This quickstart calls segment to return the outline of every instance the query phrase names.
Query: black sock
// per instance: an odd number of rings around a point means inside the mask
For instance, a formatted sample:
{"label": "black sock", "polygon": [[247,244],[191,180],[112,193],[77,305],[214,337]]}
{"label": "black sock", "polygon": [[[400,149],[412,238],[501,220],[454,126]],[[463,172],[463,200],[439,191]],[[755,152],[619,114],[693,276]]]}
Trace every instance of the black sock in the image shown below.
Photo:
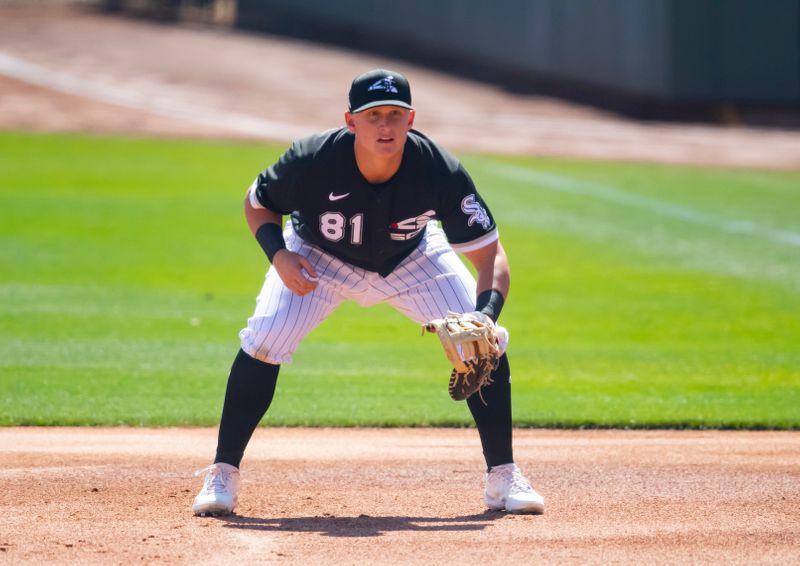
{"label": "black sock", "polygon": [[482,402],[479,394],[475,393],[466,400],[475,421],[479,433],[487,468],[494,466],[513,462],[510,370],[506,354],[500,358],[498,368],[492,373],[493,383],[483,388],[480,392],[487,405]]}
{"label": "black sock", "polygon": [[246,447],[253,433],[269,407],[273,398],[280,366],[262,362],[251,357],[240,349],[233,363],[229,376],[219,429],[217,450],[214,463],[227,463],[239,467]]}

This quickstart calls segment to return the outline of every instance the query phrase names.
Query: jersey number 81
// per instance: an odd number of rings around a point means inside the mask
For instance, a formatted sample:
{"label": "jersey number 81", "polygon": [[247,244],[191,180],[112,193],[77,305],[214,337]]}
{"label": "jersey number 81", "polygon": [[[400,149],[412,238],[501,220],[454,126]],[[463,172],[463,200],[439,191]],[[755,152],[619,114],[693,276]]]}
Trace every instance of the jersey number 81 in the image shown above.
{"label": "jersey number 81", "polygon": [[[338,242],[344,238],[346,226],[346,218],[341,212],[324,212],[320,217],[320,233],[327,239],[334,242]],[[349,219],[351,230],[350,243],[356,245],[362,244],[363,213],[358,213]]]}

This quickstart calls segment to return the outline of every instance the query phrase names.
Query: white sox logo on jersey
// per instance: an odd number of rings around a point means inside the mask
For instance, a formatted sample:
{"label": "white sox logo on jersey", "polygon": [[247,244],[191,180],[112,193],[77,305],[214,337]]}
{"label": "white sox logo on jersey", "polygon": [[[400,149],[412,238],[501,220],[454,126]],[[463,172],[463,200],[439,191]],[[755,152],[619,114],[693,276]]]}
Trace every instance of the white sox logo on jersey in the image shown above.
{"label": "white sox logo on jersey", "polygon": [[481,204],[477,202],[475,194],[470,194],[463,199],[461,203],[461,209],[465,214],[469,215],[468,226],[472,226],[477,221],[484,229],[488,229],[491,225],[491,221],[488,214]]}
{"label": "white sox logo on jersey", "polygon": [[[392,231],[390,236],[392,240],[398,240],[402,241],[411,239],[424,229],[430,220],[435,217],[435,211],[430,210],[420,215],[396,222],[389,225]],[[409,231],[404,233],[394,232],[397,230]]]}

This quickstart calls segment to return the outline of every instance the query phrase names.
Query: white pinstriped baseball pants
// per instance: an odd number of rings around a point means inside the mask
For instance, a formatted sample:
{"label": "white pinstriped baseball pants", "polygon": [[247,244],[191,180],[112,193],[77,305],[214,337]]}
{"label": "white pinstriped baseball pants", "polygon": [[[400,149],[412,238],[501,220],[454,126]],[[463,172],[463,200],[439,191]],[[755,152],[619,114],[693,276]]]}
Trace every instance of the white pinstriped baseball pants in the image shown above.
{"label": "white pinstriped baseball pants", "polygon": [[446,315],[448,311],[465,312],[475,310],[476,280],[449,245],[442,230],[434,221],[427,225],[421,244],[385,279],[376,273],[356,267],[342,261],[301,239],[288,222],[284,235],[288,249],[308,258],[319,277],[318,286],[310,293],[301,297],[294,294],[284,285],[274,268],[270,267],[256,303],[256,310],[240,334],[242,349],[253,358],[272,364],[291,363],[293,353],[304,337],[326,318],[344,301],[350,299],[363,306],[387,303],[418,324]]}

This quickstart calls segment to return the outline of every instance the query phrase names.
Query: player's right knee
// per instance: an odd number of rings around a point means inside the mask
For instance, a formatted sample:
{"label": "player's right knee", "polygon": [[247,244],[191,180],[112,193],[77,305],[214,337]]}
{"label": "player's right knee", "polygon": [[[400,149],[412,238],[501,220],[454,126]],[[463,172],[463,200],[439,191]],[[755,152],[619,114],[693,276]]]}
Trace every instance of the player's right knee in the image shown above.
{"label": "player's right knee", "polygon": [[271,332],[260,332],[250,327],[241,330],[240,335],[241,347],[243,351],[253,358],[266,363],[278,365],[286,363],[291,363],[294,348],[288,342],[285,338]]}

